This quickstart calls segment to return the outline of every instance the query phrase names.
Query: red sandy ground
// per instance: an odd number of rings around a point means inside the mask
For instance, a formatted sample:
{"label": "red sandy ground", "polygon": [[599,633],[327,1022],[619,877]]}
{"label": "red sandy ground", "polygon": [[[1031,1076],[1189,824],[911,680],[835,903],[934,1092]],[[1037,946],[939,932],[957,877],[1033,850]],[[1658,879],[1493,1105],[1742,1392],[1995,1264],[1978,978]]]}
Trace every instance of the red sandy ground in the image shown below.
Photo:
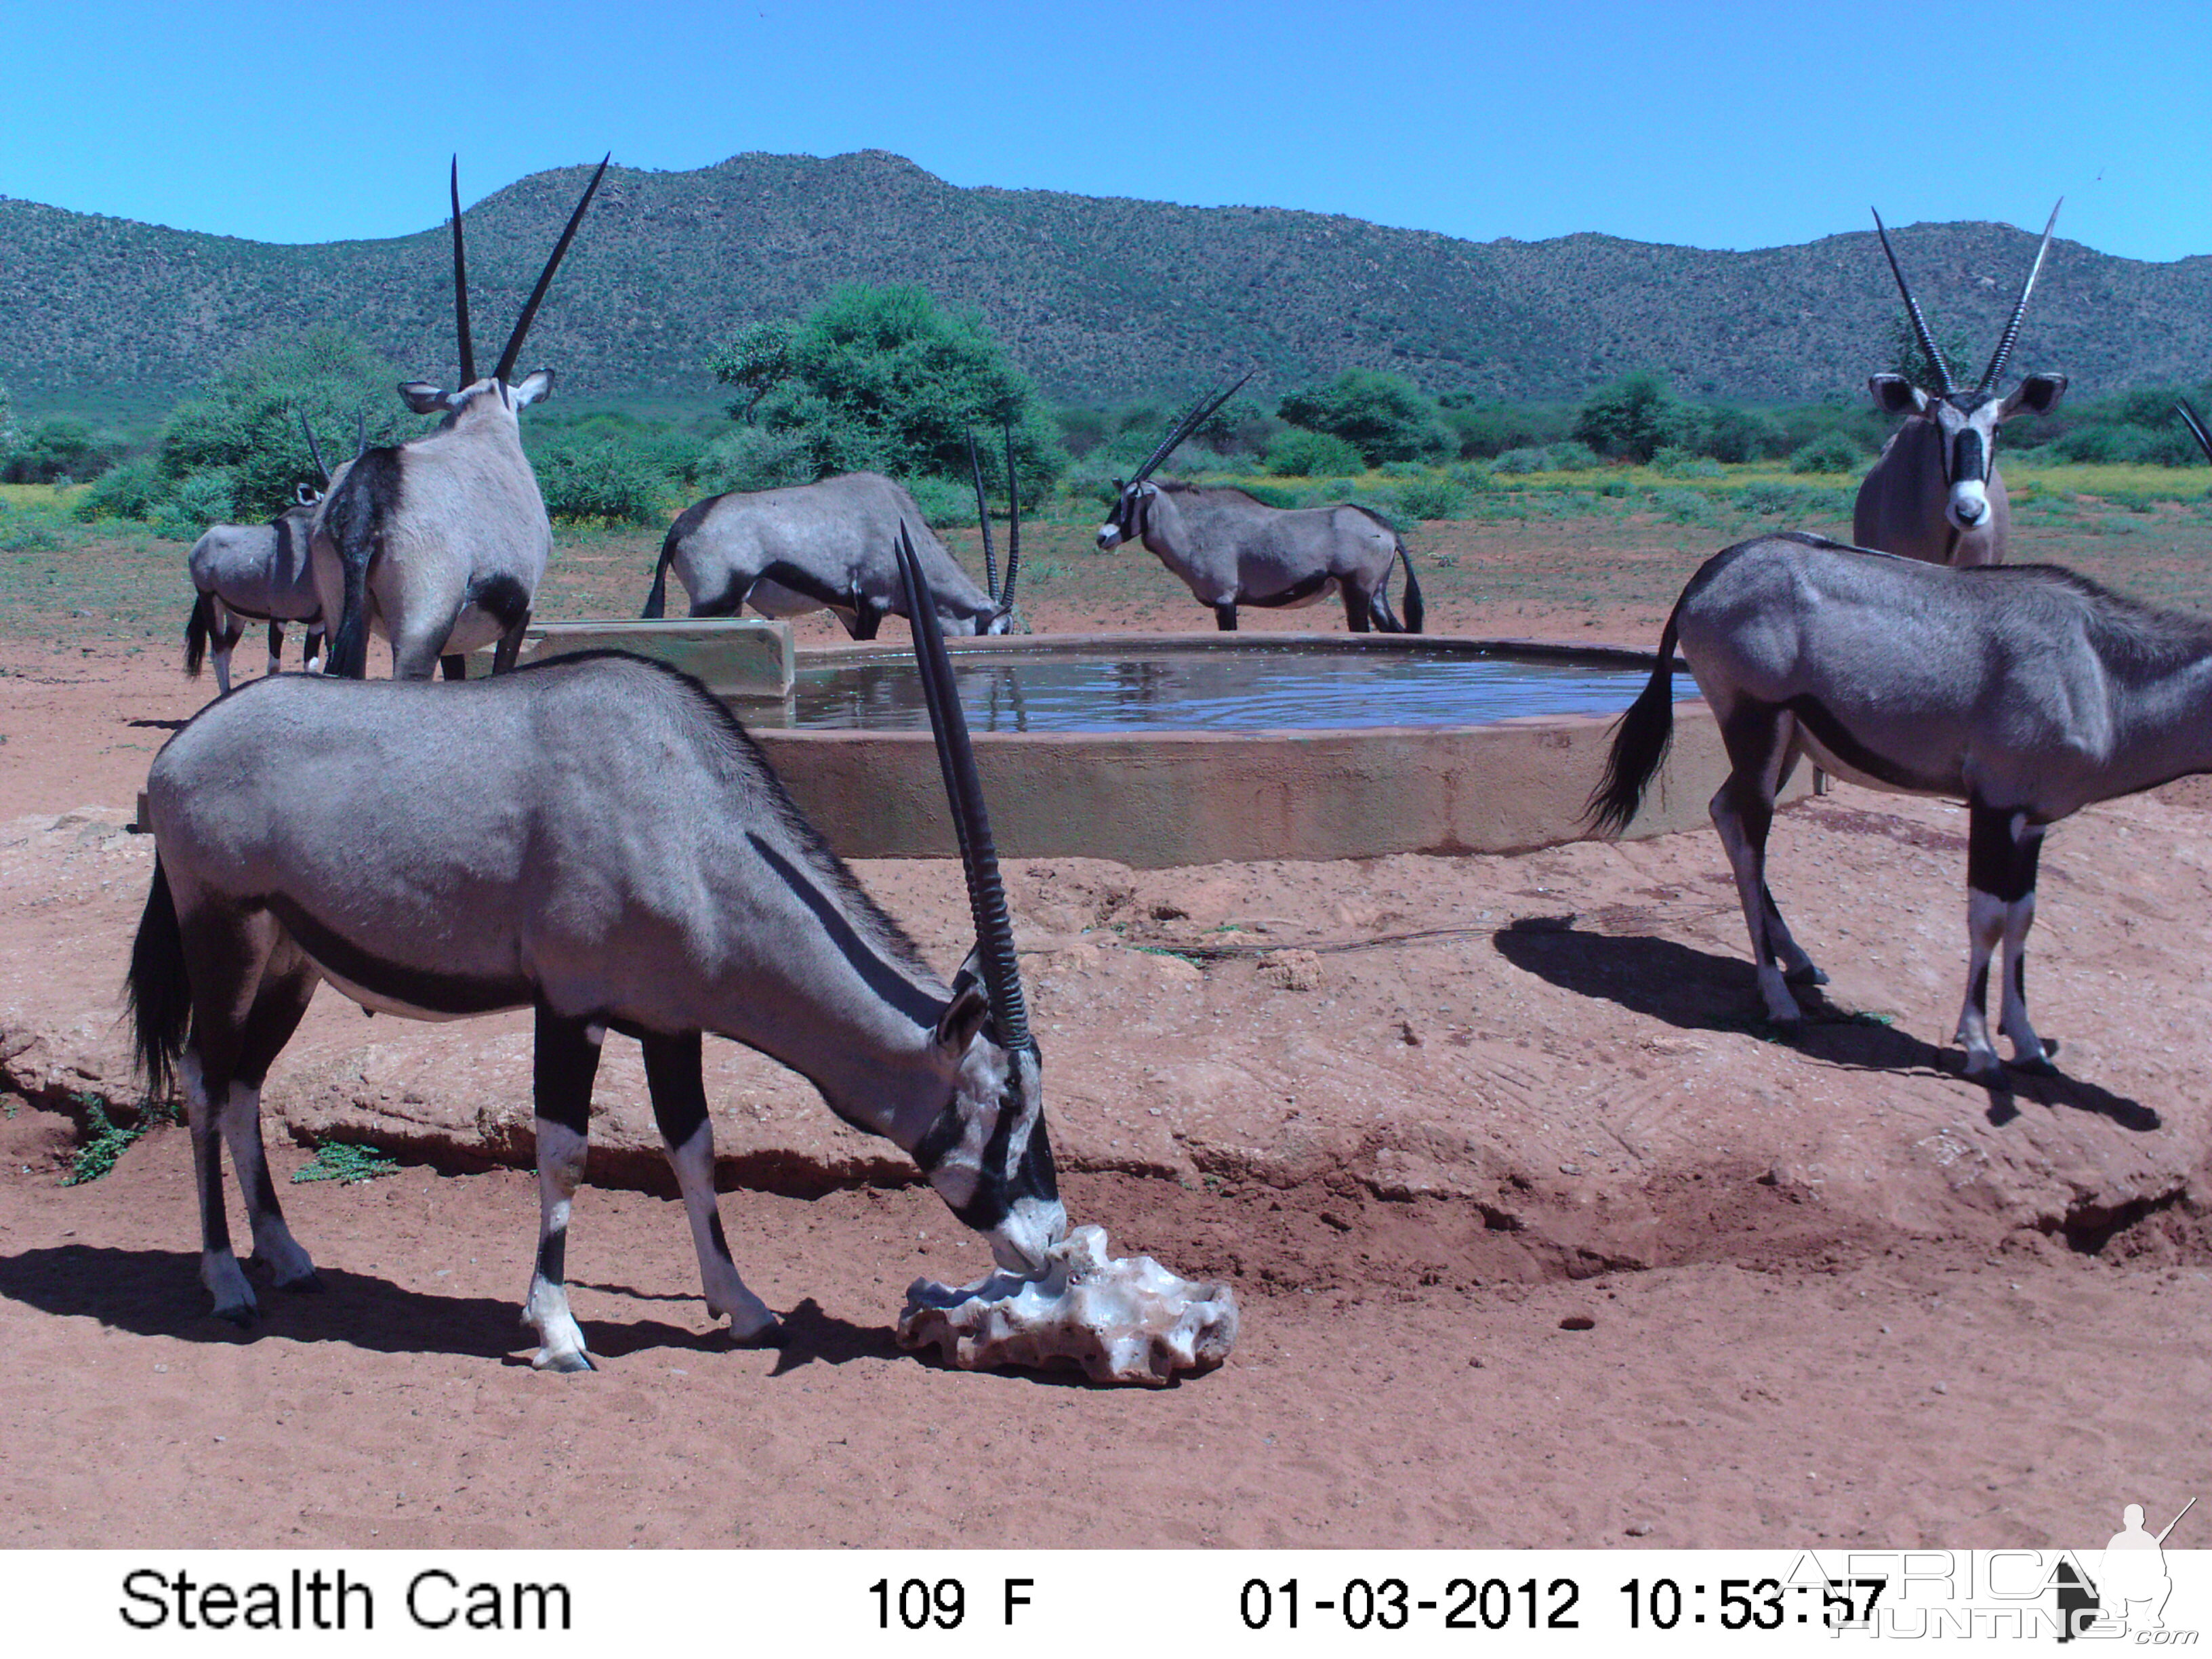
{"label": "red sandy ground", "polygon": [[[1167,944],[1241,915],[1295,942],[1467,922],[1469,939],[1330,957],[1318,991],[1267,987],[1246,961],[1141,981],[1080,945],[1031,953],[1060,1121],[1113,1111],[1225,1055],[1279,1096],[1214,1136],[1203,1180],[1115,1171],[1104,1150],[1064,1182],[1073,1214],[1189,1276],[1232,1278],[1246,1310],[1243,1343],[1224,1368],[1160,1392],[945,1370],[900,1352],[889,1328],[908,1279],[976,1276],[985,1256],[924,1190],[859,1187],[810,1200],[738,1192],[723,1200],[734,1255],[791,1329],[781,1352],[732,1351],[705,1319],[679,1208],[634,1190],[585,1193],[568,1260],[596,1376],[535,1375],[517,1319],[537,1212],[527,1175],[406,1170],[387,1181],[282,1189],[329,1288],[317,1298],[264,1294],[267,1318],[246,1336],[204,1316],[185,1135],[156,1127],[95,1184],[60,1184],[78,1127],[58,1099],[7,1100],[0,1148],[0,1543],[19,1546],[1346,1546],[2094,1545],[2128,1500],[2168,1516],[2212,1480],[2201,1408],[2212,1392],[2204,1165],[2173,1146],[2205,1134],[2203,961],[2212,894],[2203,794],[2187,787],[2084,814],[2053,837],[2038,946],[2038,1011],[2080,1082],[1999,1103],[1938,1065],[1963,976],[1963,861],[1952,808],[1848,791],[1784,815],[1774,884],[1847,1006],[1892,1020],[1787,1048],[1756,1030],[1740,927],[1710,833],[1505,859],[1152,872],[1036,863],[1015,872],[1015,899],[1064,934],[1092,902]],[[80,805],[125,811],[158,743],[212,690],[180,682],[167,655],[0,641],[0,823],[17,823],[0,936],[1,1003],[82,985],[82,1042],[99,1043],[146,876],[145,852],[104,818],[50,826]],[[1534,1190],[1529,1226],[1462,1198],[1396,1190],[1338,1149],[1401,1096],[1445,1113],[1457,1089],[1473,1144],[1491,1114],[1528,1140],[1482,1154]],[[1630,606],[1445,599],[1431,629],[1648,643],[1672,588]],[[860,872],[940,959],[957,951],[957,904],[942,867],[888,863]],[[1039,626],[1203,626],[1204,612],[1045,599]],[[2014,1167],[2012,1189],[1931,1175],[1956,1152]],[[1604,1230],[1621,1192],[1649,1200],[1636,1243]],[[465,1055],[488,1027],[461,1024],[424,1036]],[[1561,1246],[1577,1204],[1590,1207],[1590,1249]],[[278,1138],[279,1179],[307,1156]],[[1315,611],[1261,625],[1339,626]]]}

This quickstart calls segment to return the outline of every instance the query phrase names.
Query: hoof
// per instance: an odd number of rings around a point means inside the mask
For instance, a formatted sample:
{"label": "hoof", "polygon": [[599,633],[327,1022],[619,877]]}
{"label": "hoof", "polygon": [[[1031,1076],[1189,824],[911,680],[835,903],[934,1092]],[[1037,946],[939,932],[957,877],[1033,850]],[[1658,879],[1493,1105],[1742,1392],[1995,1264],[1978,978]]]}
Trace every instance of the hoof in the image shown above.
{"label": "hoof", "polygon": [[534,1369],[562,1374],[572,1374],[592,1371],[595,1370],[587,1354],[580,1351],[556,1354],[549,1350],[541,1349],[534,1357],[532,1363]]}
{"label": "hoof", "polygon": [[787,1337],[787,1330],[784,1322],[772,1316],[765,1324],[747,1334],[739,1334],[733,1326],[731,1331],[732,1346],[742,1349],[770,1349],[781,1347]]}
{"label": "hoof", "polygon": [[241,1330],[250,1329],[258,1318],[258,1309],[253,1304],[213,1309],[214,1316]]}
{"label": "hoof", "polygon": [[276,1280],[277,1288],[298,1294],[321,1294],[326,1288],[319,1273],[312,1269],[303,1275],[289,1280]]}
{"label": "hoof", "polygon": [[1830,983],[1829,975],[1814,965],[1808,964],[1804,968],[1792,971],[1785,975],[1785,983],[1797,987],[1820,987]]}
{"label": "hoof", "polygon": [[2012,1070],[2024,1075],[2052,1079],[2060,1075],[2057,1068],[2049,1057],[2047,1054],[2030,1059],[2015,1058],[2011,1064]]}
{"label": "hoof", "polygon": [[1968,1054],[1963,1065],[1963,1075],[1967,1081],[1990,1089],[2002,1089],[2007,1085],[2008,1077],[2005,1068],[1994,1054],[1985,1054],[1978,1056]]}

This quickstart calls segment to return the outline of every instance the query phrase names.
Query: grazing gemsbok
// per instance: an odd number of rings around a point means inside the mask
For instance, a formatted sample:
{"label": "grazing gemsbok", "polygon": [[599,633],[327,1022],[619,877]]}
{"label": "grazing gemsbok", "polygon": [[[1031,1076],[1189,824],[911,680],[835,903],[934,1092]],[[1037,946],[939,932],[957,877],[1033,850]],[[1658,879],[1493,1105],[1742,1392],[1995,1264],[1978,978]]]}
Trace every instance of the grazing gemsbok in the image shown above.
{"label": "grazing gemsbok", "polygon": [[901,526],[912,526],[912,540],[929,583],[939,623],[947,632],[968,635],[1004,634],[1010,625],[1016,569],[1011,557],[1005,591],[978,587],[929,530],[909,492],[886,477],[866,471],[838,475],[811,484],[714,495],[687,508],[665,535],[642,617],[655,620],[665,615],[667,576],[672,568],[689,596],[690,617],[732,617],[745,605],[770,617],[791,617],[828,607],[855,641],[873,640],[885,616],[906,614],[906,594],[891,552]]}
{"label": "grazing gemsbok", "polygon": [[[1151,475],[1197,427],[1245,382],[1239,380],[1180,421],[1129,481],[1115,481],[1117,495],[1112,514],[1097,533],[1097,546],[1103,552],[1136,538],[1215,612],[1218,629],[1235,631],[1238,605],[1286,609],[1310,605],[1340,592],[1350,631],[1422,632],[1425,612],[1420,590],[1401,539],[1391,526],[1367,509],[1347,504],[1299,510],[1270,507],[1242,489],[1151,483]],[[1405,621],[1391,611],[1387,591],[1393,558],[1405,567]]]}
{"label": "grazing gemsbok", "polygon": [[1678,646],[1719,724],[1732,769],[1710,808],[1733,866],[1766,1014],[1778,1022],[1802,1017],[1789,986],[1826,981],[1785,925],[1764,878],[1765,850],[1775,798],[1802,754],[1838,775],[1877,788],[1961,798],[1968,803],[1968,984],[1957,1031],[1971,1078],[1995,1085],[2004,1073],[1988,1031],[1985,1004],[1990,958],[2002,939],[2006,952],[2000,1026],[2023,1070],[2048,1071],[2047,1052],[2028,1021],[2024,979],[2025,942],[2034,915],[2038,856],[2046,827],[2086,805],[2212,769],[2212,623],[2139,605],[2056,566],[1992,566],[1955,570],[1791,533],[1744,542],[1710,559],[1687,584],[1665,627],[1652,679],[1621,720],[1589,816],[1601,832],[1618,832],[1632,819],[1672,738],[1671,660]]}
{"label": "grazing gemsbok", "polygon": [[2008,497],[1993,460],[2000,425],[2024,409],[2039,415],[2055,409],[2069,382],[2064,374],[2029,374],[2010,395],[2000,398],[1993,389],[2014,347],[2029,295],[2047,252],[2058,210],[2056,205],[2007,324],[1980,381],[1971,390],[1958,388],[1899,266],[1877,211],[1876,227],[1923,353],[1941,382],[1933,393],[1893,373],[1871,375],[1868,386],[1884,411],[1906,416],[1862,483],[1855,504],[1853,537],[1857,544],[1932,562],[1962,567],[2002,563],[2005,558],[2009,527]]}
{"label": "grazing gemsbok", "polygon": [[777,1322],[732,1264],[717,1212],[701,1039],[708,1032],[756,1048],[808,1078],[838,1117],[898,1144],[1006,1268],[1034,1271],[1066,1230],[1043,1115],[1039,1052],[1028,1027],[1011,925],[967,734],[922,575],[907,553],[922,674],[971,897],[978,943],[949,988],[805,821],[739,724],[702,686],[673,669],[615,653],[583,653],[450,687],[289,676],[261,681],[203,710],[156,757],[147,790],[158,859],[129,973],[137,1056],[157,1094],[180,1078],[189,1110],[202,1213],[202,1275],[218,1315],[244,1324],[258,1307],[227,1234],[221,1168],[225,1142],[235,1161],[258,1253],[282,1286],[311,1287],[314,1268],[284,1224],[264,1157],[258,1112],[261,1085],[323,979],[368,1008],[434,1019],[532,1006],[541,1234],[524,1317],[539,1333],[541,1368],[590,1368],[564,1290],[564,1243],[571,1201],[585,1166],[590,1092],[607,1030],[641,1039],[653,1108],[688,1210],[709,1309],[741,1340],[766,1334]]}
{"label": "grazing gemsbok", "polygon": [[[308,553],[313,522],[323,493],[297,485],[295,503],[265,526],[214,525],[198,539],[188,556],[188,572],[198,595],[187,621],[185,672],[197,678],[211,641],[219,695],[229,691],[231,657],[245,630],[240,617],[267,622],[270,674],[279,671],[284,623],[305,624],[302,666],[312,667],[323,654],[326,631]],[[316,469],[326,491],[331,478],[305,413],[298,417]]]}
{"label": "grazing gemsbok", "polygon": [[414,413],[445,416],[436,430],[399,445],[368,449],[341,471],[322,507],[313,544],[317,581],[326,614],[338,617],[329,661],[332,674],[363,677],[371,629],[392,641],[394,678],[428,678],[442,657],[448,678],[459,678],[467,652],[496,641],[495,671],[513,665],[550,550],[550,526],[538,483],[521,446],[518,413],[549,392],[554,374],[542,368],[517,384],[509,380],[529,329],[609,163],[604,159],[583,193],[522,312],[492,376],[477,379],[470,325],[457,163],[452,179],[453,264],[461,386],[451,392],[425,382],[406,382],[398,391]]}

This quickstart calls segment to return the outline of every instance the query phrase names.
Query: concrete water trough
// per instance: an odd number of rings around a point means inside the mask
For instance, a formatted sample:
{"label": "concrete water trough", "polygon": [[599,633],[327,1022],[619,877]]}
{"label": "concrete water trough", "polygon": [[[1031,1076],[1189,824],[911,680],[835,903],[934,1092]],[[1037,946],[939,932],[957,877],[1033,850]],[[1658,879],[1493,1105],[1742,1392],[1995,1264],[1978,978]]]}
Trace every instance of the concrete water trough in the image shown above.
{"label": "concrete water trough", "polygon": [[[1233,860],[1522,851],[1576,839],[1614,718],[1645,682],[1654,659],[1644,653],[1445,636],[1196,634],[1075,635],[949,641],[1000,852],[1005,857],[1100,857],[1144,868]],[[612,644],[687,663],[703,639],[750,673],[704,675],[749,727],[801,807],[842,855],[858,858],[951,856],[955,844],[909,647],[903,641],[790,651],[783,623],[728,621],[557,624],[526,648],[526,658]],[[1685,673],[1674,754],[1633,835],[1704,825],[1706,802],[1726,770],[1717,728]]]}
{"label": "concrete water trough", "polygon": [[[1002,856],[1098,857],[1146,869],[1224,861],[1526,851],[1580,838],[1583,807],[1601,769],[1612,722],[1646,681],[1654,659],[1641,652],[1464,637],[1327,634],[1040,635],[949,641]],[[956,847],[910,650],[904,641],[796,649],[787,623],[750,620],[605,620],[546,623],[530,629],[524,663],[588,649],[622,648],[670,662],[703,680],[748,726],[800,806],[838,854],[852,858],[951,857]],[[1715,721],[1678,665],[1679,702],[1673,751],[1632,836],[1703,826],[1706,802],[1728,769]],[[471,677],[489,672],[489,650],[471,659]],[[1801,767],[1788,797],[1804,793],[1809,771]]]}

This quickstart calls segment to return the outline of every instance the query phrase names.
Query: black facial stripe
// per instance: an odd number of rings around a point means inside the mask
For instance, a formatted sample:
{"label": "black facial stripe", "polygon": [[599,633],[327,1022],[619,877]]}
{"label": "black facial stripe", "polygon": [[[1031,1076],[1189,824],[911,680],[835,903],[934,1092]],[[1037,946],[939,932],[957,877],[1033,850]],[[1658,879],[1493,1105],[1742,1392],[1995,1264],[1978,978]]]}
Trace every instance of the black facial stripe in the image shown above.
{"label": "black facial stripe", "polygon": [[957,1095],[946,1103],[917,1141],[911,1153],[917,1165],[926,1176],[931,1173],[961,1141],[963,1127]]}
{"label": "black facial stripe", "polygon": [[1952,482],[1987,482],[1987,456],[1981,434],[1969,427],[1957,434],[1954,439],[1950,477]]}

